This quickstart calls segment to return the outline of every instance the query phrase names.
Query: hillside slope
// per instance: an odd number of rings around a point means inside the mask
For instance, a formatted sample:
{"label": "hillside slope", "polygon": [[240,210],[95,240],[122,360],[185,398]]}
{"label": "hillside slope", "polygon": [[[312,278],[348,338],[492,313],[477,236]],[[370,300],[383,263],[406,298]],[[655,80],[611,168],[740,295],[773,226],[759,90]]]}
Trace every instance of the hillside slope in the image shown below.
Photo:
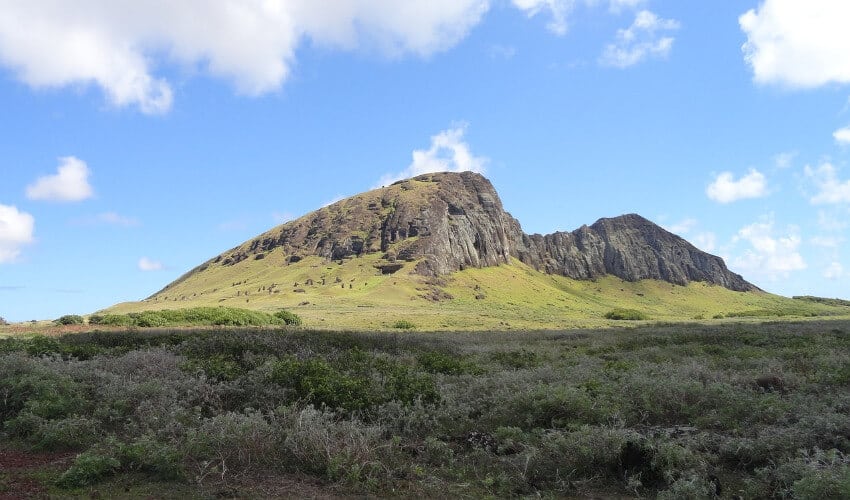
{"label": "hillside slope", "polygon": [[655,320],[688,320],[730,316],[824,315],[837,313],[828,305],[794,300],[767,294],[727,269],[721,258],[702,252],[683,239],[635,214],[605,219],[573,231],[542,235],[524,235],[518,222],[505,211],[492,185],[481,175],[470,173],[427,174],[349,198],[277,227],[207,261],[142,302],[119,304],[109,309],[110,313],[216,304],[270,311],[285,308],[295,310],[312,327],[389,329],[402,318],[426,329],[512,328],[557,328],[610,323],[603,315],[617,307],[636,308]]}

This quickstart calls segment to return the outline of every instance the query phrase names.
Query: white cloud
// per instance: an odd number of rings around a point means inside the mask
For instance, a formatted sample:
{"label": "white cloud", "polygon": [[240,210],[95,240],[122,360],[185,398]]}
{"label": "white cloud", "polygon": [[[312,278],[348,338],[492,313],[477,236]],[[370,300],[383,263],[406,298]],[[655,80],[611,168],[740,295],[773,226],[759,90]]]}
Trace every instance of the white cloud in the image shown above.
{"label": "white cloud", "polygon": [[41,177],[26,188],[26,194],[29,199],[36,200],[61,201],[79,201],[89,198],[93,195],[93,190],[88,181],[90,172],[85,162],[71,156],[58,159],[60,163],[56,174]]}
{"label": "white cloud", "polygon": [[95,217],[97,221],[105,224],[123,226],[128,227],[140,225],[138,219],[121,215],[115,212],[105,212],[96,215]]}
{"label": "white cloud", "polygon": [[613,13],[619,13],[625,10],[630,9],[634,9],[646,3],[646,0],[610,0],[609,5],[609,10]]}
{"label": "white cloud", "polygon": [[752,67],[755,82],[763,84],[777,84],[799,88],[815,87],[831,83],[846,83],[850,82],[850,32],[847,28],[847,22],[850,17],[850,2],[838,0],[764,0],[757,9],[751,9],[739,17],[739,25],[748,38],[742,48],[746,62]]}
{"label": "white cloud", "polygon": [[810,239],[810,243],[815,246],[824,248],[833,249],[838,249],[844,239],[838,237],[830,236],[815,236]]}
{"label": "white cloud", "polygon": [[139,270],[147,272],[152,271],[158,271],[164,269],[163,264],[159,261],[153,260],[147,257],[141,257],[139,260],[137,265]]}
{"label": "white cloud", "polygon": [[794,151],[790,152],[785,152],[778,154],[774,158],[774,163],[777,169],[786,169],[792,166],[792,164],[798,153]]}
{"label": "white cloud", "polygon": [[840,262],[831,262],[829,266],[823,270],[823,277],[827,279],[834,280],[843,277],[844,273],[844,269]]}
{"label": "white cloud", "polygon": [[643,61],[649,57],[666,58],[672,48],[674,38],[670,36],[662,36],[662,32],[673,31],[679,29],[680,25],[676,20],[660,18],[655,14],[647,10],[638,12],[632,25],[628,28],[618,30],[615,42],[607,45],[600,58],[600,64],[621,68],[633,66]]}
{"label": "white cloud", "polygon": [[834,140],[838,143],[842,145],[850,145],[850,127],[844,127],[834,131],[833,136]]}
{"label": "white cloud", "polygon": [[733,239],[733,243],[743,241],[751,245],[742,254],[732,260],[732,265],[737,269],[755,275],[763,276],[773,280],[783,277],[787,277],[790,272],[806,269],[807,265],[804,259],[798,250],[801,242],[798,228],[791,226],[787,227],[780,236],[775,233],[773,216],[768,216],[757,222],[740,229]]}
{"label": "white cloud", "polygon": [[840,231],[844,229],[848,226],[847,217],[834,211],[826,211],[820,210],[818,213],[818,226],[825,231]]}
{"label": "white cloud", "polygon": [[488,160],[484,157],[478,157],[472,154],[469,146],[463,139],[467,126],[461,126],[456,128],[445,130],[431,137],[431,144],[428,150],[414,150],[412,154],[412,163],[402,172],[395,174],[386,174],[380,180],[376,187],[388,185],[395,181],[427,173],[448,171],[455,172],[471,171],[482,173]]}
{"label": "white cloud", "polygon": [[104,212],[91,216],[79,218],[72,220],[70,224],[86,226],[109,225],[127,227],[134,227],[140,225],[140,222],[137,218],[125,216],[112,211]]}
{"label": "white cloud", "polygon": [[33,241],[34,225],[34,220],[33,216],[25,212],[21,212],[15,207],[0,204],[0,264],[4,263],[11,262],[20,255],[21,247]]}
{"label": "white cloud", "polygon": [[706,252],[713,252],[717,248],[716,239],[716,235],[711,232],[705,232],[697,234],[693,237],[692,242],[696,247]]}
{"label": "white cloud", "polygon": [[707,186],[706,191],[707,196],[712,200],[721,203],[730,203],[738,200],[756,198],[766,196],[767,192],[767,185],[765,176],[761,173],[754,169],[750,169],[749,173],[737,180],[731,172],[723,172],[718,175],[712,183]]}
{"label": "white cloud", "polygon": [[517,51],[516,47],[509,45],[494,44],[490,46],[488,52],[490,59],[499,59],[510,60],[516,55]]}
{"label": "white cloud", "polygon": [[173,96],[172,83],[155,71],[170,64],[192,67],[232,81],[240,92],[253,95],[274,91],[287,79],[295,62],[295,51],[306,38],[315,44],[346,50],[370,49],[391,56],[410,54],[425,56],[453,47],[477,24],[489,7],[489,0],[338,0],[330,3],[305,0],[226,0],[211,2],[204,0],[141,0],[127,3],[108,0],[84,0],[76,2],[4,2],[0,25],[0,64],[9,67],[20,80],[33,87],[63,87],[71,85],[95,85],[101,88],[115,106],[137,106],[145,113],[163,113],[171,107]]}
{"label": "white cloud", "polygon": [[513,5],[517,8],[525,12],[528,17],[532,17],[543,11],[548,11],[551,15],[552,19],[547,25],[547,29],[558,35],[565,35],[568,29],[567,16],[571,13],[575,6],[577,0],[512,0]]}
{"label": "white cloud", "polygon": [[682,235],[689,233],[698,223],[696,219],[690,218],[686,218],[676,223],[665,227],[665,229],[672,233]]}
{"label": "white cloud", "polygon": [[850,203],[850,180],[842,181],[838,179],[837,170],[832,164],[826,162],[815,169],[807,165],[804,170],[805,175],[816,187],[819,191],[809,199],[812,204],[833,204]]}

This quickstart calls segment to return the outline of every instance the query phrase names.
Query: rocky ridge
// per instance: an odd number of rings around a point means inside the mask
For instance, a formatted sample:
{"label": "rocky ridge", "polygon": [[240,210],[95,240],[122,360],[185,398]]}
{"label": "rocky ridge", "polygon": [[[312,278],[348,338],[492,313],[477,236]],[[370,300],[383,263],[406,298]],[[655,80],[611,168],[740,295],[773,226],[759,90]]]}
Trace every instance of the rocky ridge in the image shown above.
{"label": "rocky ridge", "polygon": [[246,259],[262,259],[270,251],[281,248],[290,264],[310,254],[337,261],[379,251],[383,257],[377,267],[387,274],[407,267],[419,275],[432,276],[441,275],[471,267],[495,266],[516,259],[541,271],[579,279],[591,279],[611,274],[628,281],[655,279],[681,285],[694,281],[711,283],[739,292],[759,289],[728,269],[721,258],[701,251],[682,238],[635,214],[603,219],[570,232],[557,232],[549,235],[525,234],[517,220],[504,210],[498,195],[489,180],[479,174],[464,172],[426,174],[343,200],[273,229],[215,258],[184,275],[183,279],[213,264],[234,265]]}

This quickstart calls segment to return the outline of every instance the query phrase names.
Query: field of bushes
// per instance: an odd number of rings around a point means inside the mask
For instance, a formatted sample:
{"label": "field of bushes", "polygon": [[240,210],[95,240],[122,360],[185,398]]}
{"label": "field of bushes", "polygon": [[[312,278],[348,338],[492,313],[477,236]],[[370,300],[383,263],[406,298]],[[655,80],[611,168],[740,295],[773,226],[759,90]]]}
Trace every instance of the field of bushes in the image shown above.
{"label": "field of bushes", "polygon": [[469,497],[494,496],[602,496],[684,498],[850,498],[850,320],[790,322],[656,325],[622,329],[511,333],[339,333],[286,329],[133,330],[0,340],[0,448],[22,454],[66,453],[62,466],[0,471],[0,493],[15,493],[16,484],[36,484],[43,494],[66,496],[275,496],[290,494]]}

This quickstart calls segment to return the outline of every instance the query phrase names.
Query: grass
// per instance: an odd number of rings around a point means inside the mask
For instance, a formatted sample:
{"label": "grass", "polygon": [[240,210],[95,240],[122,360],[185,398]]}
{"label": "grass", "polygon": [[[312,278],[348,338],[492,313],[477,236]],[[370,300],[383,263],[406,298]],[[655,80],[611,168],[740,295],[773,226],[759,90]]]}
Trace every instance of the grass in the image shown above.
{"label": "grass", "polygon": [[637,310],[656,321],[689,321],[760,313],[749,317],[819,317],[837,315],[850,316],[847,308],[825,303],[790,299],[761,292],[736,292],[703,283],[692,283],[685,287],[657,281],[626,282],[614,277],[583,281],[544,274],[517,262],[495,267],[464,270],[439,279],[427,278],[411,273],[416,263],[407,263],[395,274],[383,275],[374,267],[380,260],[380,254],[371,254],[331,263],[317,257],[308,257],[289,265],[282,248],[268,252],[263,260],[248,259],[231,266],[211,263],[204,272],[191,275],[145,301],[119,304],[97,314],[134,313],[150,310],[224,306],[250,309],[268,313],[286,309],[298,315],[305,326],[318,329],[391,330],[399,319],[408,321],[423,331],[555,329],[560,328],[613,326],[619,322],[603,317],[616,308]]}
{"label": "grass", "polygon": [[127,491],[157,497],[168,491],[192,492],[192,496],[264,497],[295,491],[307,496],[362,495],[497,497],[501,496],[710,498],[720,486],[723,498],[843,498],[850,485],[850,320],[779,321],[654,324],[639,322],[633,328],[556,330],[547,332],[345,333],[304,329],[151,329],[0,340],[0,450],[18,450],[24,454],[67,453],[71,457],[63,466],[26,473],[15,469],[0,478],[8,489],[19,482],[7,474],[29,474],[51,496],[124,496]]}

